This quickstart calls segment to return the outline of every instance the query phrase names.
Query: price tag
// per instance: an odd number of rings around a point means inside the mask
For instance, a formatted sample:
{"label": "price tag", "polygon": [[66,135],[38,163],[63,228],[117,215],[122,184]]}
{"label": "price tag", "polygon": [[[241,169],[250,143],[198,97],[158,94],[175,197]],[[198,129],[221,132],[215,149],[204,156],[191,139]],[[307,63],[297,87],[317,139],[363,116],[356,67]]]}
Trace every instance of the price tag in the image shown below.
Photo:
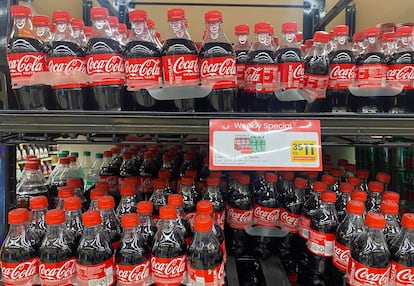
{"label": "price tag", "polygon": [[322,170],[322,164],[320,130],[320,120],[248,120],[244,119],[218,120],[213,120],[210,120],[210,150],[209,165],[211,170],[291,170],[318,171]]}

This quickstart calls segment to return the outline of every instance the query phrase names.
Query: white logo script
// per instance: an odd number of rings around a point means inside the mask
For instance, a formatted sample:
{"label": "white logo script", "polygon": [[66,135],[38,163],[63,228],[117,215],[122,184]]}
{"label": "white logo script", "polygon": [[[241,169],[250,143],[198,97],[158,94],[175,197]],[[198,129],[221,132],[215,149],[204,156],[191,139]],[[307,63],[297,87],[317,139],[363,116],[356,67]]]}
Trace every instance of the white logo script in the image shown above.
{"label": "white logo script", "polygon": [[202,63],[200,71],[202,77],[215,76],[229,76],[236,75],[236,70],[235,59],[231,58],[226,58],[224,61],[220,62],[216,62],[210,63],[206,60]]}
{"label": "white logo script", "polygon": [[284,223],[288,225],[295,226],[296,226],[299,218],[292,216],[291,216],[288,214],[290,213],[285,211],[280,214],[280,220]]}
{"label": "white logo script", "polygon": [[139,76],[144,78],[155,77],[159,77],[161,74],[161,68],[160,63],[162,62],[158,59],[146,59],[144,62],[140,63],[130,63],[127,59],[125,62],[125,67],[126,73],[130,76]]}
{"label": "white logo script", "polygon": [[263,67],[247,67],[245,71],[245,81],[248,82],[260,82],[261,80],[261,75],[260,73],[263,69]]}
{"label": "white logo script", "polygon": [[264,209],[259,206],[255,208],[254,213],[254,217],[265,221],[271,222],[275,222],[278,220],[280,211],[279,209],[273,209],[270,211]]}
{"label": "white logo script", "polygon": [[351,68],[340,68],[342,67],[338,65],[331,69],[330,75],[330,79],[334,80],[339,79],[347,79],[351,80],[355,79],[356,75],[356,66],[352,66]]}
{"label": "white logo script", "polygon": [[20,280],[24,279],[29,278],[37,274],[37,259],[33,259],[35,260],[25,262],[20,264],[15,267],[6,268],[4,264],[2,266],[2,271],[3,277],[12,280]]}
{"label": "white logo script", "polygon": [[39,267],[39,276],[43,279],[56,281],[54,280],[64,280],[69,278],[76,272],[75,265],[75,260],[73,259],[65,262],[61,267],[57,268],[46,268],[45,264],[40,264]]}
{"label": "white logo script", "polygon": [[389,269],[384,273],[383,274],[379,273],[371,273],[368,268],[360,268],[355,271],[355,277],[357,281],[362,282],[366,282],[369,284],[373,284],[373,282],[377,285],[387,285],[389,277]]}
{"label": "white logo script", "polygon": [[81,59],[74,58],[67,62],[59,62],[55,63],[51,58],[48,65],[48,67],[50,72],[61,72],[68,73],[72,71],[86,72],[86,67],[85,62]]}
{"label": "white logo script", "polygon": [[108,59],[103,59],[95,58],[92,56],[87,59],[87,66],[88,72],[93,73],[123,73],[124,71],[124,67],[122,57],[117,55],[114,55]]}
{"label": "white logo script", "polygon": [[136,266],[131,270],[127,270],[119,269],[119,264],[117,267],[117,275],[118,279],[122,279],[122,281],[130,282],[134,282],[143,281],[149,276],[150,267],[149,269],[149,261],[145,262],[147,263],[143,263]]}
{"label": "white logo script", "polygon": [[396,280],[397,282],[406,283],[413,283],[414,281],[414,274],[411,269],[404,269],[400,271],[399,271],[396,276]]}
{"label": "white logo script", "polygon": [[178,257],[169,261],[168,263],[164,263],[158,262],[156,257],[152,257],[151,260],[152,270],[163,274],[171,278],[173,277],[177,277],[181,275],[182,275],[185,270],[185,256],[181,256],[183,257]]}
{"label": "white logo script", "polygon": [[46,71],[45,70],[44,62],[45,58],[43,55],[25,55],[18,59],[13,59],[9,61],[9,67],[11,71],[22,73],[33,73]]}
{"label": "white logo script", "polygon": [[228,211],[227,216],[228,214],[228,219],[232,221],[236,221],[245,224],[250,223],[252,218],[252,210],[242,211],[239,212],[234,210],[235,209],[231,208]]}
{"label": "white logo script", "polygon": [[190,73],[196,73],[198,72],[198,68],[197,59],[191,60],[185,60],[184,56],[180,57],[175,61],[173,66],[173,70],[175,74]]}

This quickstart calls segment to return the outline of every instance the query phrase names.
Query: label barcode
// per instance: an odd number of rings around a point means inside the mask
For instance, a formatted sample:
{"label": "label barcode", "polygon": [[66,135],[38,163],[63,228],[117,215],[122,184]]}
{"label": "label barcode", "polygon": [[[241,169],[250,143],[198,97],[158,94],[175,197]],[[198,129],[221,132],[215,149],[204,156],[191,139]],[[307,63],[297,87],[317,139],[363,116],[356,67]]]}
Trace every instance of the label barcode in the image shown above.
{"label": "label barcode", "polygon": [[107,286],[106,278],[99,278],[101,279],[96,279],[88,281],[88,286]]}

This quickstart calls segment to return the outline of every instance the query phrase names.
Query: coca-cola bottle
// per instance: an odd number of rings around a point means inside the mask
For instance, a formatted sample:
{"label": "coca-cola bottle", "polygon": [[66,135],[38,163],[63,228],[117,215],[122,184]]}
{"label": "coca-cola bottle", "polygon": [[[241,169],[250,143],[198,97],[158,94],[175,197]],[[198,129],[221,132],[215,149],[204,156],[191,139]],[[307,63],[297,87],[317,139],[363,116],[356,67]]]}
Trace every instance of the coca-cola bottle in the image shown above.
{"label": "coca-cola bottle", "polygon": [[374,181],[372,181],[368,183],[368,195],[366,205],[367,212],[379,212],[382,199],[383,185],[382,183]]}
{"label": "coca-cola bottle", "polygon": [[160,208],[160,217],[161,221],[160,226],[154,238],[154,241],[151,253],[151,267],[153,282],[158,285],[178,285],[182,283],[186,272],[186,244],[182,235],[177,228],[177,211],[175,207],[171,206],[164,206]]}
{"label": "coca-cola bottle", "polygon": [[120,187],[120,191],[121,197],[120,202],[116,210],[116,214],[118,218],[121,218],[123,214],[130,213],[135,213],[136,211],[136,199],[135,195],[136,189],[135,191],[135,186],[130,184],[124,184]]}
{"label": "coca-cola bottle", "polygon": [[247,111],[257,112],[264,111],[275,111],[275,101],[276,99],[274,93],[276,90],[277,68],[275,64],[275,54],[273,45],[270,36],[270,24],[266,22],[260,22],[255,24],[254,29],[256,36],[256,40],[252,45],[247,55],[244,79],[244,83],[245,99],[247,103]]}
{"label": "coca-cola bottle", "polygon": [[385,219],[383,215],[371,212],[366,215],[365,222],[367,229],[354,239],[351,245],[350,256],[347,273],[348,280],[347,283],[348,286],[359,285],[367,285],[384,286],[388,285],[390,272],[390,264],[391,256],[384,237],[383,232],[385,225]]}
{"label": "coca-cola bottle", "polygon": [[70,187],[64,186],[62,187],[60,187],[58,191],[58,202],[55,208],[64,210],[64,202],[67,198],[74,197],[74,189]]}
{"label": "coca-cola bottle", "polygon": [[98,204],[97,206],[98,200],[99,198],[106,195],[105,191],[101,189],[95,189],[97,188],[90,190],[90,201],[89,210],[98,210]]}
{"label": "coca-cola bottle", "polygon": [[158,88],[162,83],[161,58],[160,50],[157,46],[156,40],[150,32],[147,25],[147,13],[143,10],[133,10],[129,12],[129,17],[131,24],[131,34],[127,42],[126,49],[125,67],[126,77],[126,85],[132,96],[135,109],[140,110],[155,110],[159,109],[159,105],[158,101],[151,97],[147,90],[149,88]]}
{"label": "coca-cola bottle", "polygon": [[398,204],[400,203],[400,194],[396,192],[390,191],[384,191],[382,195],[382,200],[385,201],[387,200],[395,202]]}
{"label": "coca-cola bottle", "polygon": [[151,152],[145,152],[144,155],[144,160],[141,166],[140,167],[140,171],[139,175],[140,179],[140,191],[143,196],[148,199],[154,189],[153,182],[156,177],[158,172],[158,168]]}
{"label": "coca-cola bottle", "polygon": [[153,182],[154,186],[154,190],[150,198],[151,203],[152,201],[153,207],[153,215],[156,222],[158,222],[159,216],[159,210],[161,206],[167,205],[167,200],[168,196],[166,192],[166,187],[167,185],[164,179],[157,179]]}
{"label": "coca-cola bottle", "polygon": [[361,179],[357,177],[349,177],[347,181],[352,186],[354,191],[360,190],[362,191],[366,191],[363,186],[362,183]]}
{"label": "coca-cola bottle", "polygon": [[162,48],[162,42],[161,44],[159,37],[158,39],[156,28],[155,21],[153,19],[147,18],[147,26],[150,33],[152,37],[155,41],[155,43],[158,49],[161,50]]}
{"label": "coca-cola bottle", "polygon": [[122,87],[125,82],[124,77],[124,65],[121,45],[114,36],[108,22],[109,15],[107,8],[95,7],[90,11],[93,28],[93,32],[87,46],[85,59],[87,73],[90,77],[90,86],[91,94],[96,102],[98,110],[121,110],[121,99]]}
{"label": "coca-cola bottle", "polygon": [[345,167],[344,179],[345,181],[349,178],[351,177],[355,177],[356,175],[356,165],[354,164],[347,164]]}
{"label": "coca-cola bottle", "polygon": [[35,279],[38,274],[38,258],[36,250],[32,242],[33,238],[31,232],[27,231],[29,220],[29,213],[28,209],[22,208],[19,208],[9,211],[8,216],[9,230],[0,250],[0,256],[2,279],[3,286],[23,285],[21,286],[31,286],[35,284]]}
{"label": "coca-cola bottle", "polygon": [[321,181],[325,183],[327,186],[327,190],[332,191],[337,191],[337,189],[335,189],[335,184],[336,182],[335,177],[330,175],[325,174],[321,177]]}
{"label": "coca-cola bottle", "polygon": [[150,271],[150,258],[151,254],[148,246],[142,235],[138,231],[138,227],[139,221],[137,213],[129,213],[122,216],[121,221],[123,232],[120,243],[116,252],[115,260],[116,264],[115,269],[116,277],[118,286],[123,286],[134,285],[141,286],[146,285],[147,280],[149,279]]}
{"label": "coca-cola bottle", "polygon": [[139,169],[140,165],[137,165],[135,160],[130,152],[125,152],[122,154],[123,162],[121,166],[120,165],[120,170],[119,174],[120,174],[119,182],[118,182],[120,186],[123,184],[126,177],[137,177],[139,173]]}
{"label": "coca-cola bottle", "polygon": [[[164,86],[170,87],[179,86],[191,86],[198,85],[200,80],[199,73],[197,50],[196,46],[191,39],[185,24],[185,13],[183,9],[179,8],[173,8],[168,10],[168,18],[170,29],[170,34],[164,42],[162,50],[162,65],[164,80]],[[176,110],[181,111],[194,111],[194,99],[178,99],[174,101]]]}
{"label": "coca-cola bottle", "polygon": [[236,55],[236,63],[237,85],[237,111],[243,112],[247,110],[248,106],[248,101],[244,92],[244,77],[246,65],[247,55],[251,47],[250,43],[248,42],[248,38],[250,31],[249,25],[244,24],[239,25],[235,26],[235,34],[237,38],[237,42],[234,46],[234,50]]}
{"label": "coca-cola bottle", "polygon": [[358,177],[361,181],[361,189],[367,192],[368,190],[368,185],[369,171],[365,169],[357,169],[356,172],[356,177]]}
{"label": "coca-cola bottle", "polygon": [[391,181],[391,176],[387,173],[382,172],[378,172],[376,175],[375,180],[383,184],[383,190],[386,191],[390,190],[389,186]]}
{"label": "coca-cola bottle", "polygon": [[322,31],[316,31],[314,35],[314,43],[307,56],[304,60],[305,64],[304,73],[304,78],[303,87],[308,94],[308,96],[316,101],[307,104],[306,109],[307,112],[326,112],[330,111],[329,104],[326,98],[326,91],[328,86],[329,76],[329,58],[327,44],[330,38],[330,34]]}
{"label": "coca-cola bottle", "polygon": [[53,210],[49,210],[46,214],[47,231],[45,237],[39,250],[39,277],[42,285],[70,285],[74,282],[76,270],[75,264],[76,264],[74,244],[72,244],[66,232],[65,219],[65,212],[60,209],[55,209]]}
{"label": "coca-cola bottle", "polygon": [[[80,41],[74,38],[71,24],[72,18],[71,14],[66,11],[54,11],[52,19],[55,29],[51,42],[51,48],[48,54],[48,66],[49,72],[53,72],[56,82],[52,86],[52,93],[55,98],[57,109],[70,110],[83,110],[84,100],[86,94],[86,86],[81,76],[86,72],[85,57],[84,51]],[[67,82],[63,80],[69,78]]]}
{"label": "coca-cola bottle", "polygon": [[346,207],[348,203],[351,199],[351,194],[353,190],[354,190],[352,184],[342,182],[339,186],[339,191],[340,191],[335,205],[339,222],[342,222],[346,215]]}
{"label": "coca-cola bottle", "polygon": [[[385,61],[383,49],[378,38],[378,28],[368,28],[364,30],[364,37],[365,37],[363,49],[356,59],[357,73],[356,79],[358,88],[384,88],[386,84],[387,67]],[[355,98],[355,104],[358,112],[363,113],[373,113],[382,112],[385,107],[383,99],[381,97],[373,96],[367,96],[363,97],[359,96]]]}
{"label": "coca-cola bottle", "polygon": [[112,160],[113,153],[110,151],[104,151],[104,159],[100,170],[99,177],[99,182],[103,182],[108,184],[109,189],[108,190],[109,194],[117,195],[118,193],[118,185],[119,169],[114,163]]}
{"label": "coca-cola bottle", "polygon": [[399,219],[399,206],[397,202],[383,200],[381,203],[380,210],[381,212],[384,216],[386,220],[386,224],[384,230],[384,236],[389,247],[390,245],[392,240],[400,233],[401,229]]}
{"label": "coca-cola bottle", "polygon": [[81,202],[80,198],[76,197],[72,197],[64,200],[64,208],[66,215],[66,229],[68,232],[72,241],[74,242],[74,245],[78,245],[84,229],[82,222],[82,213]]}
{"label": "coca-cola bottle", "polygon": [[171,182],[171,174],[170,170],[166,169],[160,169],[158,173],[158,178],[164,180],[165,180],[166,184],[165,191],[167,195],[172,194],[176,192],[175,189],[176,188],[172,185],[176,183],[175,182]]}
{"label": "coca-cola bottle", "polygon": [[82,203],[82,211],[84,211],[88,210],[89,206],[89,204],[85,196],[84,195],[82,185],[82,179],[80,178],[68,178],[66,182],[66,186],[74,189],[74,194],[75,196],[80,198]]}
{"label": "coca-cola bottle", "polygon": [[336,48],[329,53],[330,72],[329,77],[328,88],[326,94],[327,103],[330,104],[327,111],[336,112],[346,112],[351,111],[351,105],[352,95],[349,90],[349,87],[352,87],[354,83],[356,74],[355,57],[348,40],[349,32],[349,27],[345,25],[341,25],[334,27],[333,31],[335,38],[334,43]]}
{"label": "coca-cola bottle", "polygon": [[343,170],[338,168],[339,169],[332,169],[331,171],[331,175],[335,178],[335,182],[333,186],[333,190],[339,195],[339,187],[342,181],[343,183],[344,179],[344,172]]}
{"label": "coca-cola bottle", "polygon": [[137,203],[137,211],[139,215],[139,223],[138,230],[143,236],[145,240],[148,247],[152,248],[153,243],[153,239],[157,231],[157,227],[152,217],[153,209],[153,204],[149,201],[142,201]]}
{"label": "coca-cola bottle", "polygon": [[407,213],[403,215],[401,224],[402,228],[401,233],[393,239],[389,248],[391,253],[390,285],[397,286],[402,286],[409,285],[414,283],[414,265],[413,261],[414,251],[414,245],[413,243],[414,239],[413,235],[414,225],[414,214],[410,213]]}
{"label": "coca-cola bottle", "polygon": [[202,86],[212,87],[212,91],[204,98],[196,99],[196,109],[199,111],[214,112],[232,112],[236,110],[237,99],[236,96],[236,63],[235,54],[232,46],[222,29],[222,12],[215,10],[205,12],[206,35],[203,40],[199,55],[200,78]]}
{"label": "coca-cola bottle", "polygon": [[121,230],[120,227],[120,223],[118,218],[115,213],[114,206],[115,208],[115,202],[112,196],[105,195],[98,199],[98,208],[100,212],[102,219],[102,223],[103,229],[106,233],[109,238],[113,248],[115,250],[117,249],[120,239]]}
{"label": "coca-cola bottle", "polygon": [[85,228],[76,253],[77,263],[76,262],[77,280],[78,286],[86,286],[90,285],[90,282],[110,286],[114,285],[114,278],[115,274],[114,269],[115,265],[114,260],[114,251],[108,235],[106,234],[101,225],[101,216],[99,211],[87,211],[82,216],[82,220]]}
{"label": "coca-cola bottle", "polygon": [[46,232],[45,216],[48,209],[48,200],[46,196],[37,196],[30,199],[30,204],[31,216],[29,226],[29,228],[35,241],[35,245],[40,246],[41,243]]}
{"label": "coca-cola bottle", "polygon": [[34,33],[31,18],[31,12],[30,7],[14,5],[9,8],[13,19],[13,25],[9,39],[7,51],[7,57],[10,74],[11,79],[18,105],[20,109],[46,109],[49,100],[48,96],[49,90],[46,86],[38,84],[29,86],[31,77],[34,75],[47,71],[46,55],[44,47],[42,43]]}
{"label": "coca-cola bottle", "polygon": [[168,205],[171,206],[176,207],[177,211],[177,227],[180,231],[184,238],[187,245],[187,247],[190,243],[193,236],[192,225],[190,221],[184,216],[183,207],[183,196],[180,194],[172,194],[168,196]]}
{"label": "coca-cola bottle", "polygon": [[46,15],[35,15],[31,18],[33,26],[33,27],[35,34],[47,48],[50,48],[50,42],[52,38],[52,33],[50,29],[51,26],[50,17]]}
{"label": "coca-cola bottle", "polygon": [[219,242],[216,237],[212,232],[213,224],[212,218],[208,215],[201,215],[199,214],[195,217],[194,224],[195,233],[187,252],[188,277],[191,284],[200,283],[204,285],[224,285],[224,264],[223,253]]}
{"label": "coca-cola bottle", "polygon": [[354,200],[363,202],[365,206],[367,200],[367,196],[368,196],[366,192],[364,191],[353,191],[351,194],[351,200]]}
{"label": "coca-cola bottle", "polygon": [[88,40],[85,35],[84,30],[85,25],[83,20],[78,18],[73,18],[71,24],[73,32],[73,36],[81,46],[82,48],[86,48],[86,47]]}
{"label": "coca-cola bottle", "polygon": [[340,223],[336,231],[332,260],[333,265],[332,270],[331,281],[332,285],[345,286],[346,284],[346,276],[350,255],[350,249],[352,241],[361,233],[364,231],[365,227],[363,218],[364,210],[364,204],[363,202],[351,200],[347,203],[346,216]]}
{"label": "coca-cola bottle", "polygon": [[[266,228],[272,229],[277,227],[279,218],[280,210],[280,204],[279,197],[277,192],[276,185],[278,178],[275,173],[265,173],[265,183],[264,188],[255,195],[254,199],[253,222],[254,225],[259,226]],[[255,239],[255,250],[256,254],[264,258],[270,256],[274,251],[274,238],[264,236],[260,236]]]}
{"label": "coca-cola bottle", "polygon": [[203,200],[207,200],[211,202],[213,207],[213,216],[216,221],[223,231],[224,228],[225,218],[225,205],[223,197],[221,192],[219,188],[220,184],[220,179],[216,177],[208,177],[207,180],[207,187],[203,195]]}
{"label": "coca-cola bottle", "polygon": [[180,194],[183,196],[184,202],[183,208],[186,219],[192,223],[193,220],[196,213],[196,205],[198,201],[202,199],[202,195],[195,185],[195,178],[189,177],[190,176],[186,176],[181,178],[180,185],[178,192]]}

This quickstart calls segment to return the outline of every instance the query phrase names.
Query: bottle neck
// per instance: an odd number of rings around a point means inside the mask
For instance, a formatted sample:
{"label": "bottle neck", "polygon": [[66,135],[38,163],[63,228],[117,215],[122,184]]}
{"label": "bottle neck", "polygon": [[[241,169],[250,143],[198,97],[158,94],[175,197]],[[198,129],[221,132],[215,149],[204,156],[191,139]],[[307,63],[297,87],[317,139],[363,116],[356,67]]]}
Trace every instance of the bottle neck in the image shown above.
{"label": "bottle neck", "polygon": [[63,237],[64,231],[63,233],[64,225],[62,224],[58,224],[60,225],[47,225],[46,237]]}
{"label": "bottle neck", "polygon": [[190,40],[190,36],[186,27],[185,24],[184,20],[170,20],[169,23],[170,29],[170,33],[168,37],[168,39],[175,38],[186,39]]}
{"label": "bottle neck", "polygon": [[17,17],[13,19],[13,27],[10,36],[11,39],[20,37],[25,38],[33,38],[37,39],[37,37],[34,32],[32,22],[30,17]]}
{"label": "bottle neck", "polygon": [[164,231],[169,232],[173,231],[176,227],[176,219],[163,219],[161,222],[161,229]]}
{"label": "bottle neck", "polygon": [[43,208],[45,209],[40,209],[32,210],[31,213],[31,223],[42,221],[43,222],[45,221],[45,217],[47,210],[47,208]]}
{"label": "bottle neck", "polygon": [[141,41],[155,43],[155,41],[149,30],[147,26],[147,22],[145,21],[138,21],[136,22],[132,22],[131,25],[131,35],[129,39],[129,41]]}
{"label": "bottle neck", "polygon": [[151,212],[150,214],[139,214],[139,224],[142,225],[153,225],[155,224],[152,217],[152,216]]}
{"label": "bottle neck", "polygon": [[128,228],[123,228],[123,232],[122,241],[130,241],[138,239],[138,231],[137,227],[126,227]]}
{"label": "bottle neck", "polygon": [[364,53],[371,53],[378,52],[382,53],[384,51],[379,43],[378,38],[375,36],[368,36],[364,41]]}
{"label": "bottle neck", "polygon": [[237,37],[238,42],[237,43],[235,46],[235,50],[248,50],[250,48],[250,44],[248,42],[248,36],[247,34],[243,34],[241,35],[236,35]]}
{"label": "bottle neck", "polygon": [[82,211],[83,210],[80,209],[76,210],[66,211],[66,219],[67,221],[80,219],[82,215]]}
{"label": "bottle neck", "polygon": [[20,237],[26,237],[27,231],[27,224],[25,223],[21,224],[11,224],[9,230],[9,236],[13,238]]}
{"label": "bottle neck", "polygon": [[206,191],[206,192],[213,193],[217,193],[219,192],[219,188],[218,186],[208,185]]}
{"label": "bottle neck", "polygon": [[296,33],[296,31],[293,31],[284,33],[283,34],[281,43],[280,48],[300,48],[300,43],[297,42]]}
{"label": "bottle neck", "polygon": [[93,29],[91,37],[94,38],[113,38],[114,36],[111,28],[109,24],[108,19],[94,19],[96,20],[92,20]]}
{"label": "bottle neck", "polygon": [[52,42],[60,41],[64,41],[75,42],[77,41],[73,38],[73,33],[72,28],[69,22],[58,22],[60,23],[55,23],[55,28],[52,40]]}
{"label": "bottle neck", "polygon": [[359,215],[360,214],[348,213],[347,212],[348,218],[351,222],[359,224],[363,226],[365,225],[364,222],[363,214]]}
{"label": "bottle neck", "polygon": [[[314,42],[314,43],[311,49],[310,48],[309,56],[312,57],[327,56],[328,52],[327,47],[327,43]],[[339,182],[341,179],[341,177],[336,177],[336,182]]]}
{"label": "bottle neck", "polygon": [[87,238],[94,239],[91,237],[95,237],[98,235],[96,234],[102,233],[102,227],[99,223],[99,225],[89,226],[85,226],[84,233],[83,231],[83,236]]}
{"label": "bottle neck", "polygon": [[203,232],[197,231],[195,231],[194,236],[194,241],[199,240],[204,240],[208,239],[215,238],[215,237],[212,232],[212,230]]}
{"label": "bottle neck", "polygon": [[254,50],[273,50],[274,47],[273,46],[271,38],[269,33],[257,33],[256,36],[256,42],[253,46]]}
{"label": "bottle neck", "polygon": [[403,52],[412,51],[414,50],[413,41],[412,37],[404,36],[400,37],[398,37],[396,42],[395,47],[396,52]]}
{"label": "bottle neck", "polygon": [[368,226],[367,228],[367,232],[368,234],[373,240],[374,241],[379,244],[382,244],[386,246],[386,243],[382,228],[380,229],[376,228],[372,228]]}
{"label": "bottle neck", "polygon": [[212,22],[206,23],[206,36],[203,41],[203,44],[213,42],[220,42],[229,43],[228,39],[224,33],[221,26],[222,22],[218,21],[216,22]]}
{"label": "bottle neck", "polygon": [[322,201],[321,204],[321,208],[323,208],[327,210],[328,212],[332,213],[336,213],[335,203],[330,202],[326,202]]}
{"label": "bottle neck", "polygon": [[388,56],[390,56],[394,54],[395,52],[396,45],[395,41],[385,41],[384,44],[384,54]]}
{"label": "bottle neck", "polygon": [[36,36],[44,43],[48,44],[51,42],[52,38],[52,34],[49,26],[34,26],[34,31]]}

